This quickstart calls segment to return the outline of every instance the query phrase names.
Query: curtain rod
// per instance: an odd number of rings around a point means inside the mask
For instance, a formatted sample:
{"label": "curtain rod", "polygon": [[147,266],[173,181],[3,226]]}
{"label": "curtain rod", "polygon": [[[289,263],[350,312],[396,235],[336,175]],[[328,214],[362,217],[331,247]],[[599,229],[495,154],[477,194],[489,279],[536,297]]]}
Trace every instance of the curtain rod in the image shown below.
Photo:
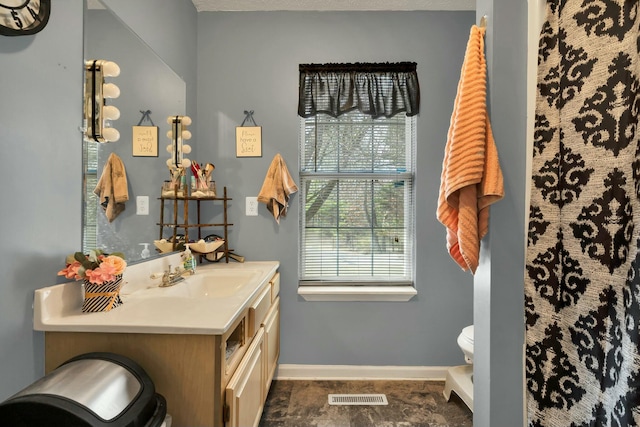
{"label": "curtain rod", "polygon": [[417,62],[406,62],[390,63],[338,63],[316,64],[299,64],[299,72],[308,72],[329,71],[333,72],[340,71],[385,71],[408,72],[416,72]]}

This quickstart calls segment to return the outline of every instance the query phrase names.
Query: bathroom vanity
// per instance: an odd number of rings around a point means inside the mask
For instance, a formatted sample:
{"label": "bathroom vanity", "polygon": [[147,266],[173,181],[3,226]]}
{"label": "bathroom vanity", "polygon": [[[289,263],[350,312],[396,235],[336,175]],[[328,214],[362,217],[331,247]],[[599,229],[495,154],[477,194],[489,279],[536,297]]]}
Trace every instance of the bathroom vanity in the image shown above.
{"label": "bathroom vanity", "polygon": [[249,262],[241,264],[224,264],[199,267],[195,275],[172,287],[160,288],[155,284],[122,294],[124,305],[106,313],[80,313],[81,295],[76,302],[72,286],[81,287],[78,282],[36,290],[34,308],[35,329],[45,331],[45,369],[48,373],[73,356],[94,351],[106,351],[121,354],[134,360],[142,366],[154,382],[157,392],[165,396],[174,427],[211,426],[257,426],[278,361],[280,332],[279,295],[280,282],[277,262]]}

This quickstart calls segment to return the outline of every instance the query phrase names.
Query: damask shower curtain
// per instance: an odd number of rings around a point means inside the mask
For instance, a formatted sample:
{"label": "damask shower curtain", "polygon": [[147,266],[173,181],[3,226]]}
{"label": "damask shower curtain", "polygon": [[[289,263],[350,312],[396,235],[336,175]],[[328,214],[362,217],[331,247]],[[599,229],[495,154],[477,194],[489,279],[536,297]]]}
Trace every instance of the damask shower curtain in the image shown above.
{"label": "damask shower curtain", "polygon": [[638,120],[640,113],[640,11],[637,0],[552,0],[547,2],[547,17],[540,36],[531,198],[525,283],[526,339],[526,375],[528,422],[529,427],[640,426],[640,150]]}

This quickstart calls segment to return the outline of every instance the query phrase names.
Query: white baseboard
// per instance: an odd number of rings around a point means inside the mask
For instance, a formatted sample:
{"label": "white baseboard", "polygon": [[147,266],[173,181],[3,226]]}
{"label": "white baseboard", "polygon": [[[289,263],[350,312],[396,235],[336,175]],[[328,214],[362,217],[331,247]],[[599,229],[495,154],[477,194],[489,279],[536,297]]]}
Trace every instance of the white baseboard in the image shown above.
{"label": "white baseboard", "polygon": [[282,380],[419,380],[444,381],[448,370],[450,366],[371,366],[337,365],[314,365],[280,364],[276,373],[275,379]]}

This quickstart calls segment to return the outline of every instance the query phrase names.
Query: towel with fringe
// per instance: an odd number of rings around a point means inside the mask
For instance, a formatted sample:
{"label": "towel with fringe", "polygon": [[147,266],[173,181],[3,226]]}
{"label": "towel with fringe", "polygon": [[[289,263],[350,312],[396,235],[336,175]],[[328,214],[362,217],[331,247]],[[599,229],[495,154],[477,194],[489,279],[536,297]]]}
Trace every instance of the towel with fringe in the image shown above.
{"label": "towel with fringe", "polygon": [[298,191],[298,187],[290,175],[285,162],[280,154],[276,154],[268,170],[257,200],[262,203],[266,204],[267,208],[273,215],[275,220],[279,224],[280,217],[285,217],[288,206],[290,195]]}
{"label": "towel with fringe", "polygon": [[462,68],[446,143],[440,185],[437,213],[437,218],[446,228],[446,241],[449,254],[463,270],[475,273],[479,263],[480,241],[487,234],[489,225],[489,206],[504,197],[503,177],[486,107],[486,59],[484,53],[484,37],[485,29],[474,25],[471,29]]}
{"label": "towel with fringe", "polygon": [[99,196],[99,202],[109,222],[112,222],[125,208],[125,202],[129,200],[128,191],[128,187],[125,168],[121,158],[114,153],[111,153],[103,168],[102,174],[96,187],[93,192]]}

